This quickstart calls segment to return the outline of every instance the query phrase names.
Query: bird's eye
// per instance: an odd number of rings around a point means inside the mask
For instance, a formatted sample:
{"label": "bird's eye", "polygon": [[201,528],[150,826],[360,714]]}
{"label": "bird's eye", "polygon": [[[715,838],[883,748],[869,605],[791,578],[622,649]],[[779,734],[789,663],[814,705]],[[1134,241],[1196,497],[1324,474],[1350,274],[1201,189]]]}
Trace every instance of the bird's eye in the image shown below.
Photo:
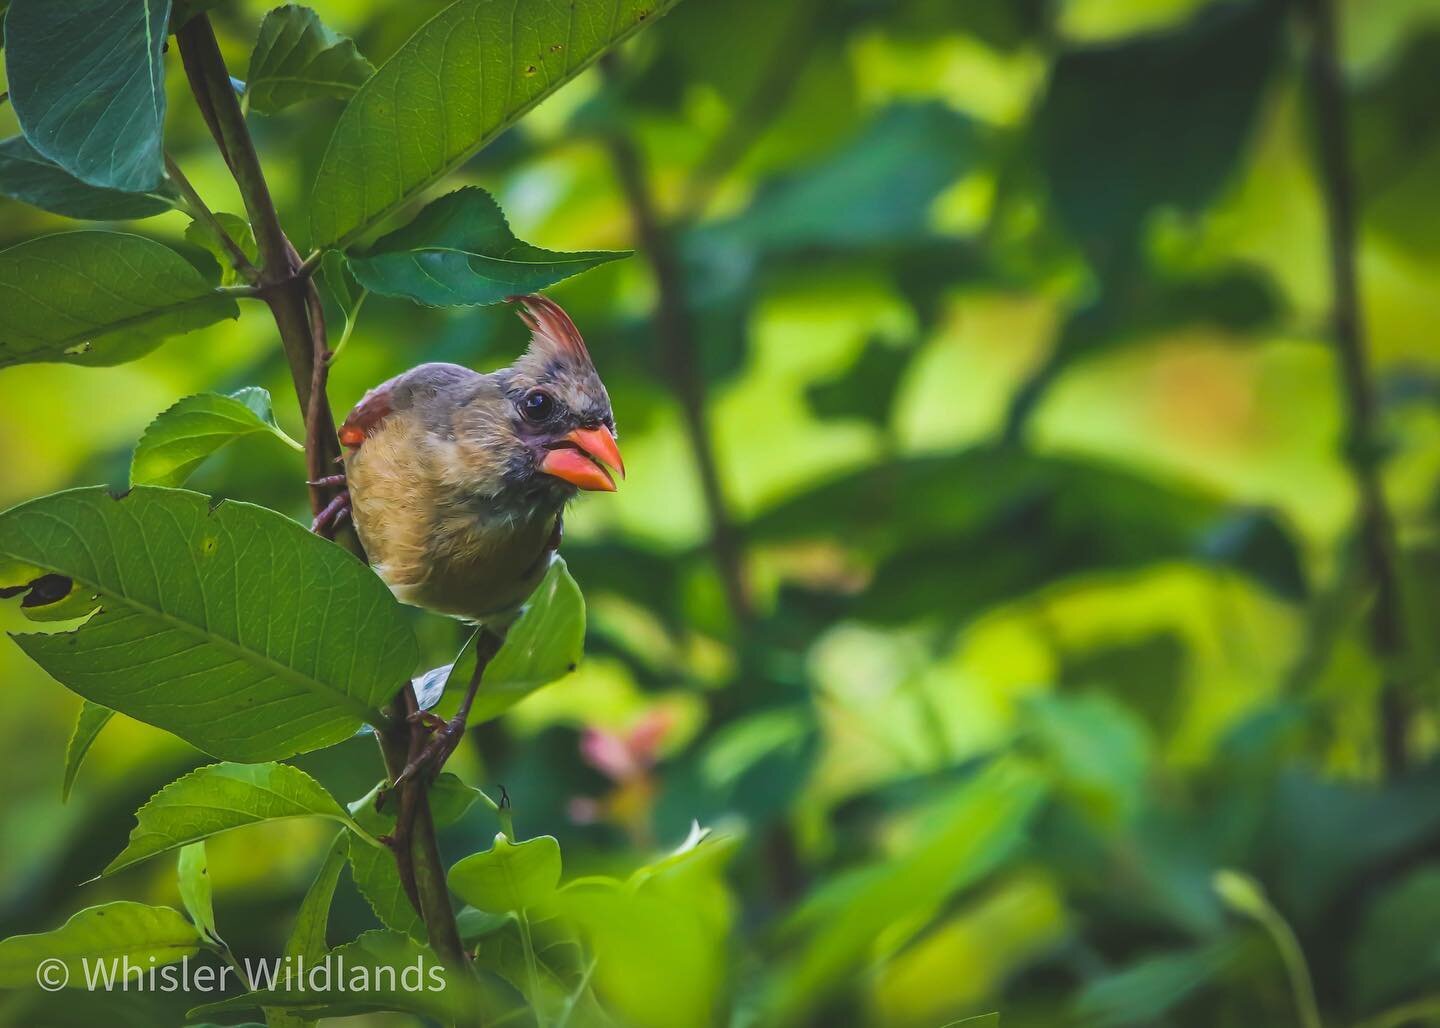
{"label": "bird's eye", "polygon": [[556,405],[554,399],[546,392],[538,388],[527,393],[520,403],[521,412],[526,419],[533,422],[541,422],[546,420],[553,414]]}

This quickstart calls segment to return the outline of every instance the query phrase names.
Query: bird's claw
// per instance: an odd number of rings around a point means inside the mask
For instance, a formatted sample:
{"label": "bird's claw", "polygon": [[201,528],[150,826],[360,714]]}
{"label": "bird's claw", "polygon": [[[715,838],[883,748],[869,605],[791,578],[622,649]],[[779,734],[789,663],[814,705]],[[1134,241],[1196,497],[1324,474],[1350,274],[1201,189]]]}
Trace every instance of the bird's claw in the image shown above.
{"label": "bird's claw", "polygon": [[446,726],[447,722],[440,716],[429,710],[418,710],[408,715],[407,721],[421,724],[432,731],[437,731]]}
{"label": "bird's claw", "polygon": [[350,495],[348,491],[342,490],[316,515],[312,523],[311,532],[332,539],[335,532],[351,515]]}
{"label": "bird's claw", "polygon": [[422,775],[427,778],[434,778],[456,748],[465,731],[465,718],[458,716],[447,721],[434,717],[440,723],[433,727],[432,735],[420,753],[405,766],[387,791],[395,791],[405,783]]}

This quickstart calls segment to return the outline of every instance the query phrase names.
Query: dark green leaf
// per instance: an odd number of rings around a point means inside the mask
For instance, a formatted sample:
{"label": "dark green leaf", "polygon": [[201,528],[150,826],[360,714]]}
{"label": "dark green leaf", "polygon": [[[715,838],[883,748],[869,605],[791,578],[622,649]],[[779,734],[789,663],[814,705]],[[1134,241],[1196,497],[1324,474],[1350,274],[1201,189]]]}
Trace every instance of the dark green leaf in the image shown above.
{"label": "dark green leaf", "polygon": [[463,900],[478,909],[492,913],[519,912],[534,908],[545,902],[558,886],[562,870],[560,847],[555,837],[543,836],[513,843],[501,832],[496,835],[492,849],[463,858],[450,869],[448,880],[451,889]]}
{"label": "dark green leaf", "polygon": [[353,41],[328,29],[312,9],[289,4],[270,11],[262,22],[250,62],[246,85],[250,108],[261,114],[273,114],[293,104],[323,96],[350,97],[374,71],[373,66],[357,49]]}
{"label": "dark green leaf", "polygon": [[1159,205],[1174,205],[1192,212],[1211,200],[1233,169],[1252,128],[1265,86],[1278,56],[1286,5],[1270,0],[1243,0],[1233,3],[1207,4],[1187,26],[1113,44],[1078,48],[1063,53],[1057,61],[1036,122],[1039,151],[1060,217],[1095,256],[1116,257],[1133,249],[1145,216]]}
{"label": "dark green leaf", "polygon": [[[221,282],[225,285],[239,284],[244,281],[234,267],[232,255],[207,227],[196,220],[186,227],[185,236],[187,241],[207,251],[215,258],[221,269]],[[224,212],[216,212],[215,217],[230,238],[234,241],[253,264],[258,263],[258,247],[253,234],[253,230],[246,218]]]}
{"label": "dark green leaf", "polygon": [[1151,1025],[1163,1020],[1166,1014],[1198,990],[1205,987],[1237,961],[1242,949],[1240,945],[1228,941],[1142,959],[1125,969],[1098,979],[1084,988],[1075,1004],[1077,1022],[1096,1028]]}
{"label": "dark green leaf", "polygon": [[84,697],[174,733],[221,758],[249,761],[278,759],[345,740],[409,676],[417,659],[417,643],[396,602],[378,578],[349,554],[273,511],[227,500],[213,507],[203,494],[142,486],[118,500],[100,488],[77,489],[37,499],[0,514],[0,585],[23,585],[46,573],[68,577],[99,596],[100,611],[71,633],[16,636],[21,648],[64,684]]}
{"label": "dark green leaf", "polygon": [[169,187],[162,182],[155,193],[131,193],[87,184],[39,154],[22,135],[0,141],[0,194],[50,212],[79,219],[118,220],[145,218],[171,210],[174,205],[168,197]]}
{"label": "dark green leaf", "polygon": [[116,967],[125,958],[138,967],[169,964],[198,953],[203,941],[195,927],[174,909],[120,901],[82,909],[55,931],[17,936],[0,941],[0,988],[35,987],[38,966],[45,960],[62,960],[69,972],[68,985],[73,988],[85,988],[86,965],[115,961]]}
{"label": "dark green leaf", "polygon": [[62,799],[68,799],[81,765],[89,749],[101,731],[113,716],[115,711],[84,699],[73,731],[67,746],[64,776],[62,784]]}
{"label": "dark green leaf", "polygon": [[137,823],[123,852],[109,863],[102,874],[110,874],[155,855],[239,827],[272,820],[309,816],[325,817],[354,828],[354,821],[318,782],[297,768],[272,762],[257,764],[224,763],[202,767],[160,789],[137,813]]}
{"label": "dark green leaf", "polygon": [[210,393],[186,397],[163,412],[149,425],[138,443],[132,459],[130,478],[133,485],[181,486],[206,458],[232,441],[253,434],[270,434],[296,450],[303,449],[282,431],[275,422],[268,392],[257,387],[248,387],[228,396]]}
{"label": "dark green leaf", "polygon": [[364,84],[343,112],[321,163],[311,203],[311,241],[315,246],[344,245],[366,231],[449,172],[606,51],[673,6],[675,0],[580,0],[558,5],[527,4],[507,6],[483,0],[459,0],[428,21]]}
{"label": "dark green leaf", "polygon": [[13,0],[5,20],[8,43],[7,69],[12,104],[24,135],[39,153],[91,185],[135,193],[157,190],[163,178],[163,135],[166,107],[163,55],[171,0]]}
{"label": "dark green leaf", "polygon": [[21,363],[53,361],[92,365],[111,365],[131,360],[152,350],[167,338],[239,315],[234,300],[216,294],[198,272],[177,253],[158,243],[133,235],[96,231],[81,231],[35,238],[0,252],[0,367]]}
{"label": "dark green leaf", "polygon": [[483,190],[470,186],[443,197],[425,207],[409,225],[380,239],[366,254],[349,258],[350,269],[362,286],[378,294],[405,297],[430,306],[495,304],[512,295],[534,292],[576,274],[628,255],[615,251],[552,252],[515,239],[497,203]]}

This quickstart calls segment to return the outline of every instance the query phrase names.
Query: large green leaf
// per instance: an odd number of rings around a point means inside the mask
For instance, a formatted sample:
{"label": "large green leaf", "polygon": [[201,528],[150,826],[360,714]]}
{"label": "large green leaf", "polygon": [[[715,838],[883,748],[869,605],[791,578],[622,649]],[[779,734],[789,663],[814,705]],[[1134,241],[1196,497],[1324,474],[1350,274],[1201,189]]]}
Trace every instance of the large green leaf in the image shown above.
{"label": "large green leaf", "polygon": [[160,414],[145,430],[133,455],[130,476],[133,485],[181,486],[196,468],[209,456],[232,441],[252,434],[270,434],[298,451],[301,446],[288,437],[275,423],[269,392],[257,387],[248,387],[228,396],[211,393],[199,394],[182,399]]}
{"label": "large green leaf", "polygon": [[496,835],[492,849],[463,858],[451,868],[448,877],[449,887],[466,902],[480,910],[495,913],[518,912],[534,908],[546,901],[558,887],[562,870],[561,853],[557,840],[551,836],[542,836],[514,843],[501,833]]}
{"label": "large green leaf", "polygon": [[77,489],[37,499],[0,514],[0,586],[39,581],[46,574],[73,579],[87,595],[98,595],[99,612],[71,633],[16,636],[18,644],[55,678],[86,698],[172,732],[222,759],[253,761],[278,759],[345,740],[410,676],[417,658],[417,643],[397,603],[374,573],[341,549],[273,511],[229,500],[215,505],[201,493],[141,486],[119,500],[100,488]]}
{"label": "large green leaf", "polygon": [[101,731],[114,715],[113,710],[85,699],[67,745],[62,791],[62,799],[68,799],[81,765],[89,749]]}
{"label": "large green leaf", "polygon": [[362,286],[378,294],[405,297],[430,306],[495,304],[512,295],[532,292],[628,254],[614,251],[551,252],[516,239],[499,207],[486,191],[469,186],[430,203],[410,224],[382,238],[366,254],[349,258],[350,269]]}
{"label": "large green leaf", "polygon": [[310,223],[314,245],[344,245],[411,200],[516,121],[526,111],[574,77],[608,49],[672,7],[677,0],[574,0],[568,3],[502,3],[495,0],[459,0],[428,21],[362,86],[343,112],[323,158],[312,197]]}
{"label": "large green leaf", "polygon": [[162,185],[155,193],[131,193],[90,185],[40,155],[22,135],[0,141],[0,194],[51,212],[79,219],[116,220],[144,218],[171,210],[174,205],[165,194],[169,186]]}
{"label": "large green leaf", "polygon": [[[487,666],[468,723],[477,724],[496,718],[536,690],[574,670],[583,654],[585,627],[585,606],[583,596],[562,558],[557,557],[507,633],[502,646]],[[474,672],[476,652],[473,637],[449,670],[444,690],[465,689]]]}
{"label": "large green leaf", "polygon": [[137,823],[124,850],[105,867],[103,874],[110,874],[160,853],[236,828],[272,820],[310,816],[329,818],[350,827],[356,827],[347,813],[319,783],[298,768],[276,763],[247,764],[225,763],[202,767],[165,786],[137,811]]}
{"label": "large green leaf", "polygon": [[312,9],[288,3],[269,12],[263,21],[251,56],[246,88],[250,108],[262,114],[273,114],[295,103],[322,96],[350,97],[374,71],[373,66],[357,49],[353,41],[328,29]]}
{"label": "large green leaf", "polygon": [[177,253],[158,243],[135,235],[97,231],[80,231],[35,238],[0,252],[0,368],[19,363],[53,361],[92,365],[120,364],[149,352],[166,339],[239,314],[233,299],[216,293],[201,275]]}
{"label": "large green leaf", "polygon": [[163,134],[166,106],[163,57],[171,0],[13,0],[5,20],[8,43],[7,71],[12,104],[24,135],[38,152],[91,185],[139,193],[157,189],[163,177]]}
{"label": "large green leaf", "polygon": [[[156,965],[168,964],[196,954],[203,942],[196,928],[174,909],[121,901],[82,909],[58,929],[48,932],[17,936],[0,941],[0,988],[34,987],[39,965],[48,960],[64,961],[70,988],[86,988],[87,966],[93,975],[97,964],[117,976],[122,961],[127,957],[132,965],[148,968],[152,959]],[[58,971],[55,978],[46,977],[46,984],[58,984]]]}

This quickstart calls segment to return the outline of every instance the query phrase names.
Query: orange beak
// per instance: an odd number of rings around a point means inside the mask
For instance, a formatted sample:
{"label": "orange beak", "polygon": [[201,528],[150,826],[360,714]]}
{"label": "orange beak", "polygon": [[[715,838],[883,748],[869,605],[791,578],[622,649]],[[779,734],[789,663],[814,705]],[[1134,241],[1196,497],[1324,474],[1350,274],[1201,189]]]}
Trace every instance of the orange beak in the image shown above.
{"label": "orange beak", "polygon": [[564,480],[583,490],[615,491],[616,485],[608,467],[617,470],[623,479],[625,472],[623,462],[615,438],[606,426],[602,425],[594,428],[573,430],[565,436],[563,441],[548,451],[539,468],[542,472]]}

